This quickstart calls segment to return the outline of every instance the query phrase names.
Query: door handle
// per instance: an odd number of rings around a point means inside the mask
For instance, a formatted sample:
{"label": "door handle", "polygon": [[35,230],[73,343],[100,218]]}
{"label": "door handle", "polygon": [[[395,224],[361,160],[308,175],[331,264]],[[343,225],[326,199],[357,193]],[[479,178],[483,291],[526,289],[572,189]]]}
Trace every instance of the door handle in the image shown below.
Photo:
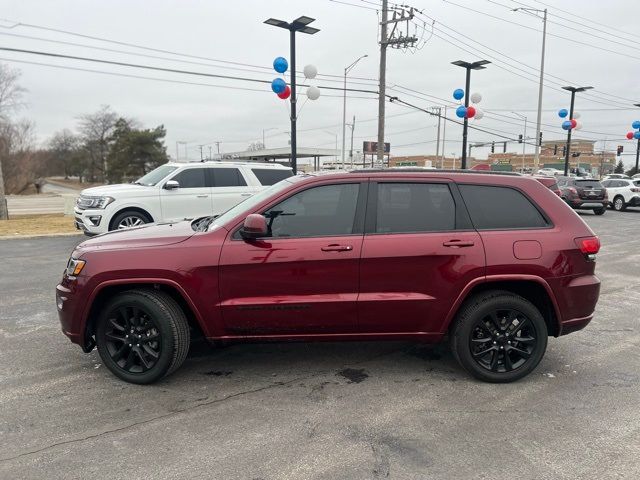
{"label": "door handle", "polygon": [[443,242],[443,246],[456,248],[465,247],[469,247],[474,246],[474,242],[472,241],[464,241],[455,239],[453,240]]}
{"label": "door handle", "polygon": [[244,193],[240,195],[243,197],[249,197],[253,194],[249,193]]}
{"label": "door handle", "polygon": [[354,248],[350,245],[344,245],[332,244],[327,246],[321,247],[322,252],[323,251],[350,251]]}
{"label": "door handle", "polygon": [[196,195],[196,198],[206,198],[209,196],[206,194],[202,194],[200,195]]}

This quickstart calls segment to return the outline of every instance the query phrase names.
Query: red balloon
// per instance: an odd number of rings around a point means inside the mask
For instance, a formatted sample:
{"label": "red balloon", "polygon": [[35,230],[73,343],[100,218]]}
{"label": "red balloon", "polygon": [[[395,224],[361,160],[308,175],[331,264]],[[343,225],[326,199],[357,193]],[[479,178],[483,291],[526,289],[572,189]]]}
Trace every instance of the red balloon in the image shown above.
{"label": "red balloon", "polygon": [[626,138],[630,140],[634,138],[634,134],[633,132],[629,132],[626,134]]}
{"label": "red balloon", "polygon": [[468,118],[472,118],[474,117],[476,113],[476,109],[472,106],[468,106],[470,107],[467,107],[467,113],[466,117]]}
{"label": "red balloon", "polygon": [[278,94],[277,94],[280,99],[286,99],[290,97],[291,91],[290,87],[287,85],[285,88],[285,90]]}
{"label": "red balloon", "polygon": [[577,121],[576,119],[572,119],[570,120],[571,124],[571,128],[575,128],[577,125]]}

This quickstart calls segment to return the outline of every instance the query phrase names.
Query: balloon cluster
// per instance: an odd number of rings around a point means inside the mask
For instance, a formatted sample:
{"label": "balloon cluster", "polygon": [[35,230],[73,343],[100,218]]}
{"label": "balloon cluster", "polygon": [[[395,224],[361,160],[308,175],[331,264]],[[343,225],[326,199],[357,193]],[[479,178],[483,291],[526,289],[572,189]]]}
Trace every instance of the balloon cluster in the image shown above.
{"label": "balloon cluster", "polygon": [[636,132],[631,131],[626,134],[626,138],[630,140],[635,139],[636,139],[640,140],[640,121],[637,120],[632,123],[632,128],[637,131],[634,131]]}
{"label": "balloon cluster", "polygon": [[[291,89],[284,79],[280,78],[276,78],[271,83],[271,89],[281,99],[285,100],[289,98],[291,94]],[[283,57],[277,57],[273,62],[273,67],[276,72],[283,74],[288,70],[288,61]],[[307,87],[306,95],[311,100],[317,100],[320,96],[320,88],[313,86]],[[304,76],[308,79],[312,79],[316,77],[317,73],[317,68],[313,65],[308,65],[304,67]]]}
{"label": "balloon cluster", "polygon": [[[476,106],[471,106],[466,107],[463,105],[459,105],[456,110],[456,116],[460,118],[475,118],[475,120],[479,120],[484,117],[484,113]],[[453,93],[453,98],[456,100],[463,100],[465,93],[463,89],[457,88]],[[476,92],[476,93],[471,94],[470,99],[473,104],[477,104],[481,102],[482,98],[481,94]]]}
{"label": "balloon cluster", "polygon": [[578,112],[574,112],[572,119],[568,119],[569,113],[567,109],[562,109],[558,111],[558,116],[564,120],[561,125],[563,129],[568,131],[573,129],[580,130],[582,127],[582,122],[579,121],[580,115]]}

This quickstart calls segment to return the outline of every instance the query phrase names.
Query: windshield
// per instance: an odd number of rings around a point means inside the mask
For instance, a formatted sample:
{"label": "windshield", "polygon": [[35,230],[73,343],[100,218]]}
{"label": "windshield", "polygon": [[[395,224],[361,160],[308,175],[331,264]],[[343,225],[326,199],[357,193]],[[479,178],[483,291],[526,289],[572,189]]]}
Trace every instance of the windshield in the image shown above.
{"label": "windshield", "polygon": [[148,186],[153,186],[170,174],[179,167],[167,165],[163,165],[148,173],[133,183]]}
{"label": "windshield", "polygon": [[215,219],[209,228],[210,231],[212,225],[222,225],[244,212],[248,212],[254,207],[273,195],[291,186],[294,181],[304,177],[291,177],[291,178],[283,180],[271,186],[248,198],[230,209]]}

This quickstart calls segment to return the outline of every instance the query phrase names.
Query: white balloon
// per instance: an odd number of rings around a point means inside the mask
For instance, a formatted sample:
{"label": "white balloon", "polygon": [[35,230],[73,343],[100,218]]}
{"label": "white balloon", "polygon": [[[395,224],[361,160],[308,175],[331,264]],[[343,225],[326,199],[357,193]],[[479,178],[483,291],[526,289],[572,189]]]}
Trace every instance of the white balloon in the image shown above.
{"label": "white balloon", "polygon": [[311,86],[307,88],[306,94],[309,100],[316,100],[320,97],[321,93],[319,88],[315,86]]}
{"label": "white balloon", "polygon": [[479,120],[483,118],[484,114],[482,110],[478,109],[476,109],[476,112],[474,118],[477,120]]}
{"label": "white balloon", "polygon": [[482,99],[482,95],[480,93],[476,92],[470,96],[471,103],[477,104],[480,103]]}
{"label": "white balloon", "polygon": [[579,112],[574,112],[573,118],[577,120],[578,119],[582,116],[581,115]]}
{"label": "white balloon", "polygon": [[578,130],[582,129],[582,122],[578,121],[576,121],[576,125],[575,129]]}
{"label": "white balloon", "polygon": [[309,79],[313,79],[316,77],[317,73],[317,69],[314,65],[310,64],[305,66],[303,70],[305,78]]}

